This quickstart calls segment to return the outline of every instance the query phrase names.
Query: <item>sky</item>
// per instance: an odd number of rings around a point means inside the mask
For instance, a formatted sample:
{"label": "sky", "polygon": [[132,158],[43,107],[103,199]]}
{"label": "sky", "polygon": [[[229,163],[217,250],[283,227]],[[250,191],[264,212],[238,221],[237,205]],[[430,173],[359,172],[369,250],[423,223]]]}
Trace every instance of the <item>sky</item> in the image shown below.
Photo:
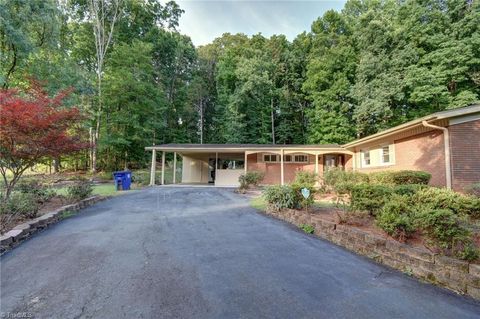
{"label": "sky", "polygon": [[314,1],[284,0],[279,1],[269,0],[258,1],[226,0],[178,0],[176,1],[185,12],[179,20],[179,29],[181,33],[188,35],[196,46],[208,44],[224,33],[243,33],[249,35],[260,33],[267,37],[276,34],[285,34],[289,40],[293,40],[296,36],[304,31],[310,31],[311,24],[326,11],[332,9],[341,10],[346,0],[318,0]]}

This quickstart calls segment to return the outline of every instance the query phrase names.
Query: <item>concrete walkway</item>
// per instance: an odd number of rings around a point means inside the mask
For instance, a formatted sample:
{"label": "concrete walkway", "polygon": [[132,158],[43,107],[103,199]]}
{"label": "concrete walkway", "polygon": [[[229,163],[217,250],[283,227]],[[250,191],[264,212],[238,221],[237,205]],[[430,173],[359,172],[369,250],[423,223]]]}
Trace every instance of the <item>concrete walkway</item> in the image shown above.
{"label": "concrete walkway", "polygon": [[248,201],[229,190],[213,188],[168,188],[156,187],[99,203],[35,236],[1,258],[1,313],[30,313],[35,318],[329,318],[480,318],[480,303],[433,286],[424,284],[329,243],[305,234],[286,224],[258,213],[248,206]]}

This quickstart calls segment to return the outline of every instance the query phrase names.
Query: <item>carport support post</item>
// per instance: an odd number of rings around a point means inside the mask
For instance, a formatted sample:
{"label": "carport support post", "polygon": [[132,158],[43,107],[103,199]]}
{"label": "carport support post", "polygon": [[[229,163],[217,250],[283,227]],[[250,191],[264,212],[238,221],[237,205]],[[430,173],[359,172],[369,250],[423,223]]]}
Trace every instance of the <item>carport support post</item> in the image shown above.
{"label": "carport support post", "polygon": [[156,151],[154,148],[152,151],[152,160],[151,167],[150,182],[150,186],[154,186],[155,184],[156,165]]}
{"label": "carport support post", "polygon": [[244,173],[247,174],[247,168],[248,156],[246,151],[245,151],[244,166]]}
{"label": "carport support post", "polygon": [[281,149],[281,185],[284,185],[284,149]]}
{"label": "carport support post", "polygon": [[177,154],[178,153],[174,152],[174,156],[173,169],[173,184],[177,183],[176,182],[176,172],[177,158]]}
{"label": "carport support post", "polygon": [[318,161],[318,156],[320,155],[316,154],[315,155],[315,173],[317,176],[319,172]]}
{"label": "carport support post", "polygon": [[165,183],[164,173],[165,171],[165,151],[162,151],[162,163],[161,180],[161,184],[164,185]]}

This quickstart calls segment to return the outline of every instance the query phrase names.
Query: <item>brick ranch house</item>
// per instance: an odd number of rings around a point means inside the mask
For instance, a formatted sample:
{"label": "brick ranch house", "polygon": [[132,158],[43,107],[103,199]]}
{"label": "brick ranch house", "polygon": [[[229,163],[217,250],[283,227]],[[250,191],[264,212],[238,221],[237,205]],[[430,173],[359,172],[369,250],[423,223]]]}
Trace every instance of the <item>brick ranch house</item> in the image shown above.
{"label": "brick ranch house", "polygon": [[324,145],[278,145],[256,144],[165,144],[146,147],[147,151],[152,151],[151,185],[155,184],[157,152],[162,152],[161,184],[165,183],[165,152],[173,153],[173,170],[177,171],[177,157],[182,156],[182,173],[181,180],[177,181],[174,174],[172,183],[197,184],[212,184],[216,186],[238,186],[238,177],[248,171],[259,171],[265,174],[262,184],[285,184],[293,181],[297,171],[308,171],[322,175],[324,171],[332,167],[365,172],[392,170],[423,170],[432,174],[431,184],[461,191],[467,186],[480,181],[480,104],[435,113],[351,142],[343,145],[332,144]]}

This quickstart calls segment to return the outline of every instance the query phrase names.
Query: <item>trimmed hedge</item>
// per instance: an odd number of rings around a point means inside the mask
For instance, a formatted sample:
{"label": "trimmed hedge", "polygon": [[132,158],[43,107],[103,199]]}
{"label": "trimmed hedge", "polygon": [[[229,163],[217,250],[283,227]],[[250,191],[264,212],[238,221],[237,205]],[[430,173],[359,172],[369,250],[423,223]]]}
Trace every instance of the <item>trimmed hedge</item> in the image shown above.
{"label": "trimmed hedge", "polygon": [[412,207],[410,197],[394,194],[386,204],[382,208],[376,218],[377,225],[394,238],[398,238],[399,240],[404,241],[414,233],[416,229],[412,215]]}
{"label": "trimmed hedge", "polygon": [[480,198],[469,195],[464,195],[447,189],[441,188],[430,187],[419,190],[412,198],[414,203],[421,205],[430,207],[434,209],[449,209],[453,212],[459,215],[468,215],[474,218],[480,218]]}
{"label": "trimmed hedge", "polygon": [[419,191],[428,187],[428,186],[421,184],[408,184],[404,185],[397,185],[393,187],[393,191],[395,194],[402,195],[413,195],[417,193]]}
{"label": "trimmed hedge", "polygon": [[352,187],[351,196],[351,207],[355,209],[355,210],[366,211],[371,215],[375,216],[378,211],[383,207],[388,200],[392,193],[391,188],[386,186],[380,185],[360,184]]}
{"label": "trimmed hedge", "polygon": [[431,178],[431,174],[426,172],[420,171],[413,171],[406,170],[402,171],[396,171],[391,173],[393,182],[395,185],[416,184],[420,184],[427,185],[429,182]]}
{"label": "trimmed hedge", "polygon": [[296,196],[291,186],[285,185],[282,186],[279,185],[267,186],[263,192],[263,196],[269,207],[277,211],[288,208],[291,209],[296,208],[297,204]]}

